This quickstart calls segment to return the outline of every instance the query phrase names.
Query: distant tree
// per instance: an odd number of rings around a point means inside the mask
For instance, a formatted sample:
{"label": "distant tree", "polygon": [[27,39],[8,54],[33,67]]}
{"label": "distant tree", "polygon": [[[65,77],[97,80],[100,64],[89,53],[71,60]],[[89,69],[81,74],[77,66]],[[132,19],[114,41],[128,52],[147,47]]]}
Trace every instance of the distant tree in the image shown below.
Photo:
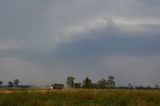
{"label": "distant tree", "polygon": [[75,88],[81,88],[81,83],[75,83]]}
{"label": "distant tree", "polygon": [[0,81],[0,86],[4,85],[3,84],[3,81]]}
{"label": "distant tree", "polygon": [[8,84],[9,87],[13,87],[14,85],[12,81],[9,81]]}
{"label": "distant tree", "polygon": [[137,89],[145,89],[145,86],[141,85],[134,87]]}
{"label": "distant tree", "polygon": [[156,84],[155,87],[157,89],[159,89],[159,85]]}
{"label": "distant tree", "polygon": [[89,79],[89,77],[86,77],[84,81],[83,82],[83,87],[86,88],[91,88],[92,86],[92,81],[93,80]]}
{"label": "distant tree", "polygon": [[133,87],[134,86],[130,83],[128,83],[128,88],[132,89]]}
{"label": "distant tree", "polygon": [[149,85],[148,85],[144,88],[148,89],[152,89],[153,88]]}
{"label": "distant tree", "polygon": [[111,88],[115,87],[115,85],[114,76],[109,76],[108,78],[107,85],[110,89]]}
{"label": "distant tree", "polygon": [[74,82],[75,78],[73,76],[69,76],[66,81],[66,84],[69,88],[73,88],[74,86]]}
{"label": "distant tree", "polygon": [[98,81],[98,87],[101,88],[106,88],[107,84],[107,80],[103,78],[102,79]]}
{"label": "distant tree", "polygon": [[15,86],[19,86],[20,81],[18,80],[20,79],[16,79],[15,78],[14,83]]}

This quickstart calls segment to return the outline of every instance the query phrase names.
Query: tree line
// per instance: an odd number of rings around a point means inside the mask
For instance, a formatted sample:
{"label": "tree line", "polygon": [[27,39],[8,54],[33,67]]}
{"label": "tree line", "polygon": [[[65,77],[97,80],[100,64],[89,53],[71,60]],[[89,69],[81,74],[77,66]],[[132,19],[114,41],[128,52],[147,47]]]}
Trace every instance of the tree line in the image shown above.
{"label": "tree line", "polygon": [[[8,81],[8,87],[18,87],[20,82],[20,80],[18,79],[16,79],[12,81]],[[0,86],[3,86],[4,82],[2,81],[0,81]]]}
{"label": "tree line", "polygon": [[148,86],[150,85],[145,86],[141,85],[137,86],[133,86],[131,83],[127,83],[129,84],[125,86],[117,86],[117,87],[115,86],[116,84],[114,76],[108,76],[108,79],[103,78],[95,83],[93,83],[91,79],[88,77],[87,77],[82,81],[84,82],[78,82],[80,83],[75,82],[75,77],[71,76],[68,76],[66,80],[66,84],[68,88],[102,88],[100,89],[111,88],[126,89],[134,89],[132,88],[139,89],[158,89],[160,88],[159,85],[156,84],[154,87]]}
{"label": "tree line", "polygon": [[66,84],[68,88],[114,88],[115,87],[115,83],[114,76],[108,76],[108,79],[103,78],[96,83],[93,83],[91,79],[88,77],[85,78],[81,84],[81,82],[77,83],[75,81],[75,77],[71,76],[68,76],[66,80]]}
{"label": "tree line", "polygon": [[[92,82],[92,79],[88,78],[90,77],[86,77],[82,82],[75,82],[75,77],[71,76],[68,76],[66,80],[66,86],[69,88],[85,88],[83,89],[88,88],[99,88],[103,89],[108,88],[112,88],[127,89],[134,89],[132,88],[141,89],[158,89],[160,88],[159,85],[156,84],[154,87],[148,86],[150,85],[145,86],[141,85],[137,86],[134,86],[130,83],[129,82],[127,86],[119,86],[117,87],[115,86],[116,84],[114,76],[108,76],[108,78],[107,79],[103,78],[95,83]],[[30,85],[27,86],[23,85],[19,85],[20,81],[19,79],[15,79],[12,81],[8,81],[7,86],[6,84],[5,86],[3,81],[0,81],[0,87],[25,87],[27,88],[32,86]]]}

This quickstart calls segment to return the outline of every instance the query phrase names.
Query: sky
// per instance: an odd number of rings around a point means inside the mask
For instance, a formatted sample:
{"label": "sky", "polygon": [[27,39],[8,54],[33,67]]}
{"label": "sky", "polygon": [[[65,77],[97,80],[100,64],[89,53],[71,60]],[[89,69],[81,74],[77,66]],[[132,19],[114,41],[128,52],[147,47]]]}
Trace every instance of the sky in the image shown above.
{"label": "sky", "polygon": [[107,78],[111,75],[114,76],[117,85],[126,85],[130,83],[134,85],[151,85],[160,84],[159,76],[160,74],[160,22],[160,0],[0,0],[0,80],[4,81],[7,85],[7,81],[12,81],[17,78],[20,80],[21,84],[25,84],[46,85],[52,83],[65,83],[68,76],[73,76],[76,78],[75,82],[82,82],[87,75],[94,82],[96,82],[102,78]]}

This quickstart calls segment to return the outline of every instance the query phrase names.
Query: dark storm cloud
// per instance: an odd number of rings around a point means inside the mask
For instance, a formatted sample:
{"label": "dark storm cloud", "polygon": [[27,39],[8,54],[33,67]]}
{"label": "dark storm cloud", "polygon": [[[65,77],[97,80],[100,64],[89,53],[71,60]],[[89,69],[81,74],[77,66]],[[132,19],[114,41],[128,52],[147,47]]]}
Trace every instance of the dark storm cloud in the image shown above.
{"label": "dark storm cloud", "polygon": [[49,59],[59,59],[64,62],[67,58],[67,61],[83,59],[96,57],[107,55],[108,56],[118,56],[122,55],[131,56],[148,56],[159,55],[160,51],[159,47],[160,43],[159,30],[160,26],[158,25],[148,25],[142,26],[144,25],[141,26],[145,28],[145,31],[135,32],[129,33],[126,31],[116,27],[116,26],[109,27],[105,27],[101,29],[94,29],[87,31],[89,32],[78,33],[79,35],[78,36],[84,35],[88,37],[94,36],[96,38],[88,39],[81,38],[74,41],[66,44],[66,43],[59,44],[59,45],[56,50],[48,52],[41,52],[37,53],[36,51],[31,51],[24,49],[4,51],[0,53],[7,57],[9,56],[13,57],[17,57],[25,59],[31,59],[39,61],[39,60],[43,61]]}
{"label": "dark storm cloud", "polygon": [[89,32],[81,33],[83,35],[86,33],[90,34],[85,36],[97,36],[96,38],[92,39],[82,39],[66,44],[59,45],[59,47],[54,54],[53,57],[62,59],[63,62],[65,59],[70,60],[74,59],[80,60],[80,59],[84,60],[87,58],[91,57],[91,58],[103,56],[105,55],[110,56],[118,56],[122,55],[129,56],[147,56],[160,55],[160,48],[159,50],[160,41],[159,30],[158,30],[160,27],[159,25],[146,25],[145,27],[146,31],[135,32],[129,33],[128,32],[114,27],[110,28],[107,29],[107,28],[102,29],[93,31],[93,30]]}

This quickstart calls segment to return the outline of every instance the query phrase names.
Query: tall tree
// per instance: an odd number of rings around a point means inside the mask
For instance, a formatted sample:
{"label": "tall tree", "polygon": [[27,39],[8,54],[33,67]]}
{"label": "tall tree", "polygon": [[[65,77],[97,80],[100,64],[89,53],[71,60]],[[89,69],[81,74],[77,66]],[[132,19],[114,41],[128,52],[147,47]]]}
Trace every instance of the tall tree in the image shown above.
{"label": "tall tree", "polygon": [[3,81],[0,81],[0,86],[4,85],[3,84]]}
{"label": "tall tree", "polygon": [[106,88],[107,84],[107,80],[103,78],[102,79],[98,81],[98,87],[101,88]]}
{"label": "tall tree", "polygon": [[115,87],[115,85],[114,76],[108,76],[108,79],[107,84],[109,88],[111,88]]}
{"label": "tall tree", "polygon": [[14,85],[12,81],[9,81],[8,84],[9,87],[13,87]]}
{"label": "tall tree", "polygon": [[15,78],[14,83],[15,86],[19,86],[20,81],[18,80],[20,79],[16,79]]}
{"label": "tall tree", "polygon": [[68,76],[67,81],[66,79],[66,84],[69,88],[73,88],[74,86],[74,82],[75,78],[72,76]]}
{"label": "tall tree", "polygon": [[86,88],[91,88],[92,86],[92,81],[93,80],[89,79],[89,77],[86,77],[84,81],[83,82],[83,87]]}

